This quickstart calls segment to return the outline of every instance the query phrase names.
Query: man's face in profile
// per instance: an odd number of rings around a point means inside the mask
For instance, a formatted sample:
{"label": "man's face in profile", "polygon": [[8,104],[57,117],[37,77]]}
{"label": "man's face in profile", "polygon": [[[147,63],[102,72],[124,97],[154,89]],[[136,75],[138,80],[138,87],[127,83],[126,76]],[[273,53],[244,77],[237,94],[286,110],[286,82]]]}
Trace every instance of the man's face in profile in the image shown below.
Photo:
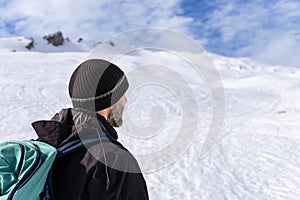
{"label": "man's face in profile", "polygon": [[122,96],[122,97],[117,103],[112,106],[112,109],[109,115],[108,120],[109,124],[114,127],[119,127],[121,126],[123,121],[122,118],[123,113],[125,105],[127,102],[127,100],[125,96]]}

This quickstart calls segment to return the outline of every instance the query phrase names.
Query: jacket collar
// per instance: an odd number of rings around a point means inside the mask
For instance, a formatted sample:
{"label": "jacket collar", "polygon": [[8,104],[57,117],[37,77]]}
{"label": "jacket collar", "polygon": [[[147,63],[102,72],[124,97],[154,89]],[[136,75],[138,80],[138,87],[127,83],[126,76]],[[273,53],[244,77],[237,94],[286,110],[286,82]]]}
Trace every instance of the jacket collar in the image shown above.
{"label": "jacket collar", "polygon": [[70,108],[66,109],[63,109],[58,113],[50,120],[42,120],[31,123],[38,136],[39,140],[47,143],[55,147],[58,147],[69,141],[73,140],[79,137],[88,135],[97,132],[105,132],[109,134],[116,140],[118,139],[118,135],[116,131],[107,121],[104,117],[94,112],[85,109],[77,108]]}

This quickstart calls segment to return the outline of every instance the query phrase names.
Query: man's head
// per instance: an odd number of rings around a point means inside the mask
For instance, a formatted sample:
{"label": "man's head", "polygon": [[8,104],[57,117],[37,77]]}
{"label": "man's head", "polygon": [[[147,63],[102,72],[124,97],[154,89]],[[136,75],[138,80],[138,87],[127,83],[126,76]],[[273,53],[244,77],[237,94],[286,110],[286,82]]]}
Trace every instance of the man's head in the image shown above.
{"label": "man's head", "polygon": [[69,84],[69,93],[74,107],[82,108],[94,111],[98,113],[103,110],[108,111],[108,120],[114,123],[111,125],[120,126],[122,122],[121,114],[122,114],[126,100],[124,95],[129,85],[126,77],[124,73],[120,68],[113,64],[104,60],[98,59],[92,59],[86,61],[82,63],[76,68],[71,77]]}

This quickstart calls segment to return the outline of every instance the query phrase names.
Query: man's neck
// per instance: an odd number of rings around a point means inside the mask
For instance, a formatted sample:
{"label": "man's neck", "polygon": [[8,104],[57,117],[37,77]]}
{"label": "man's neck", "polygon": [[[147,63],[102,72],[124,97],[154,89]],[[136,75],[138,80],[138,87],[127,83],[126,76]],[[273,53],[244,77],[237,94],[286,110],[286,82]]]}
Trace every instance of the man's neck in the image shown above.
{"label": "man's neck", "polygon": [[111,107],[95,112],[98,114],[102,116],[107,120],[112,109]]}

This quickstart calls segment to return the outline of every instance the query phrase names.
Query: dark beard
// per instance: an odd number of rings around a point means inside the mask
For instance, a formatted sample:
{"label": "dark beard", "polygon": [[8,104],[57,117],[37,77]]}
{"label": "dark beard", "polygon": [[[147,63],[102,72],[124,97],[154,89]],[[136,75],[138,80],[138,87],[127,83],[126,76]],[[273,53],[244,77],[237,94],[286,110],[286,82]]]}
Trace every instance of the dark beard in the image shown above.
{"label": "dark beard", "polygon": [[121,126],[123,122],[122,118],[124,107],[121,103],[120,101],[118,102],[113,106],[108,118],[108,120],[107,120],[110,125],[114,127],[119,127]]}

